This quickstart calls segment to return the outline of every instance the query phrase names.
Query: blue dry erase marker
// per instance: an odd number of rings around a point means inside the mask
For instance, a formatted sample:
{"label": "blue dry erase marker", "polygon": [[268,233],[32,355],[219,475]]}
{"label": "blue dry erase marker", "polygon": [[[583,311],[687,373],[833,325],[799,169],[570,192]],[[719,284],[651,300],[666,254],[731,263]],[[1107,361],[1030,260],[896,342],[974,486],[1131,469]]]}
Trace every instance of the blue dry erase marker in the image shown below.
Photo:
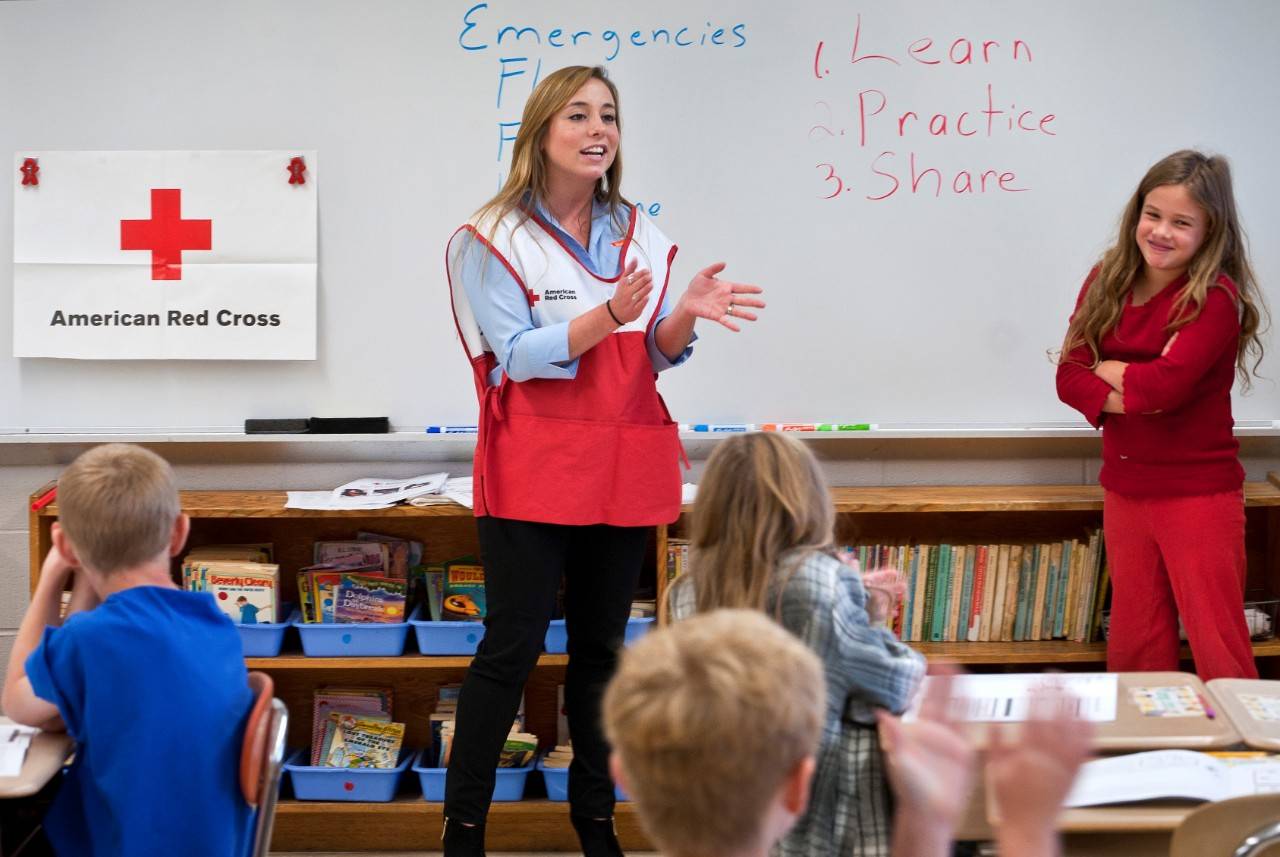
{"label": "blue dry erase marker", "polygon": [[754,424],[692,424],[684,427],[687,430],[695,432],[712,433],[743,433],[756,430]]}
{"label": "blue dry erase marker", "polygon": [[478,433],[478,426],[472,425],[430,425],[425,427],[425,433],[430,434],[474,434]]}

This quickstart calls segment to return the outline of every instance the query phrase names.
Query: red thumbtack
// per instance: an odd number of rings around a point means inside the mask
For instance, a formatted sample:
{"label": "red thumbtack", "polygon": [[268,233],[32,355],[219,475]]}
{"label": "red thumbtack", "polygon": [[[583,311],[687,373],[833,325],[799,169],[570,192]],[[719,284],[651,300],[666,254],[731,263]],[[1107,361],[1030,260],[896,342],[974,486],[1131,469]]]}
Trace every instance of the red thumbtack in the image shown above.
{"label": "red thumbtack", "polygon": [[291,159],[288,168],[290,175],[289,184],[294,185],[301,185],[305,184],[305,178],[303,173],[307,170],[302,156],[296,156]]}
{"label": "red thumbtack", "polygon": [[26,158],[20,170],[23,175],[22,186],[38,186],[39,182],[38,175],[39,169],[36,158]]}

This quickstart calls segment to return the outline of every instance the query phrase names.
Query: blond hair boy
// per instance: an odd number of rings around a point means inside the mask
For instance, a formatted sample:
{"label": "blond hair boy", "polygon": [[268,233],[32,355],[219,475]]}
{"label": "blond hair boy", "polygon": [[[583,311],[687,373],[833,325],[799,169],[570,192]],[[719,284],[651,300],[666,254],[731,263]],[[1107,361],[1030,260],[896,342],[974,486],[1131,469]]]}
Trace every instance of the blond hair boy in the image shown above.
{"label": "blond hair boy", "polygon": [[[174,475],[164,459],[138,446],[111,443],[85,452],[59,477],[57,523],[52,524],[52,546],[11,652],[2,698],[4,712],[17,722],[68,731],[77,741],[75,758],[46,817],[45,827],[56,853],[71,855],[224,855],[244,852],[250,811],[237,790],[238,760],[245,716],[251,702],[239,635],[208,594],[181,591],[173,582],[170,561],[184,546],[190,523],[180,510]],[[73,580],[66,618],[62,616],[62,593]]]}
{"label": "blond hair boy", "polygon": [[731,854],[764,854],[804,810],[824,716],[825,692],[820,662],[808,648],[758,610],[714,610],[652,633],[627,650],[604,697],[605,730],[614,749],[613,772],[636,803],[644,830],[667,857],[714,857]]}

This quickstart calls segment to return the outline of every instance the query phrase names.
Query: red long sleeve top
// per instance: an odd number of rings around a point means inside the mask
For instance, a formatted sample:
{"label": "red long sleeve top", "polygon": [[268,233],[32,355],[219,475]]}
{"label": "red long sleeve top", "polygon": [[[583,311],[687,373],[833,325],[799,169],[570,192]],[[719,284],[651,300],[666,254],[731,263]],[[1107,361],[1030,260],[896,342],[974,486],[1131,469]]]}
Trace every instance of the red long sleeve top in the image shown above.
{"label": "red long sleeve top", "polygon": [[[1128,296],[1118,324],[1100,340],[1100,359],[1126,362],[1123,397],[1126,414],[1108,414],[1102,410],[1111,386],[1093,373],[1089,349],[1081,344],[1057,368],[1057,389],[1060,400],[1081,412],[1094,428],[1103,428],[1103,466],[1098,479],[1107,490],[1134,497],[1185,496],[1239,490],[1245,474],[1239,462],[1230,398],[1240,326],[1236,285],[1224,274],[1208,292],[1200,316],[1182,328],[1167,355],[1160,355],[1171,335],[1166,331],[1177,295],[1187,280],[1183,276],[1141,306],[1132,306],[1132,294]],[[1077,297],[1077,311],[1094,279],[1092,272]]]}

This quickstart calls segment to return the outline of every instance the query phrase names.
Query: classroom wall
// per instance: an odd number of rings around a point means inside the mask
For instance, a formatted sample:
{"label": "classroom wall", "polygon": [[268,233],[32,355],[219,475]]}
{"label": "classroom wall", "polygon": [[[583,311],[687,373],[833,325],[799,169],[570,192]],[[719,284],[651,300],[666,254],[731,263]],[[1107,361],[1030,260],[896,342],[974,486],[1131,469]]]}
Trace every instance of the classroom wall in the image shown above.
{"label": "classroom wall", "polygon": [[[809,441],[833,485],[988,484],[1096,484],[1101,444],[1097,438],[1055,439],[878,440],[858,438]],[[407,476],[441,469],[459,476],[470,472],[470,454],[465,445],[431,445],[420,442],[348,443],[178,443],[152,446],[173,463],[182,489],[296,489],[332,487],[360,476]],[[66,444],[0,444],[0,594],[0,677],[6,668],[13,638],[28,603],[28,494],[51,479],[88,445]],[[1280,437],[1241,438],[1241,458],[1249,481],[1264,480],[1268,471],[1280,471]],[[696,482],[715,441],[686,442],[693,467],[685,480]]]}

